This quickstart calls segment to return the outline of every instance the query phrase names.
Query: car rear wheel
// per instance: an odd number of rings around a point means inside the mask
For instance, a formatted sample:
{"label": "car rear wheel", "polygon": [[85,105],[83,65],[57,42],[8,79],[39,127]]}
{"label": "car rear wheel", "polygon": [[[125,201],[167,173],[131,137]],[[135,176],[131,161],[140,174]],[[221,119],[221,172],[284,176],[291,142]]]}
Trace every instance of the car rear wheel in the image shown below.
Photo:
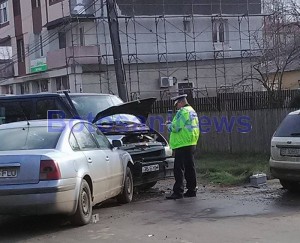
{"label": "car rear wheel", "polygon": [[293,181],[281,180],[280,178],[280,182],[283,187],[284,188],[291,192],[298,192],[300,191],[299,182]]}
{"label": "car rear wheel", "polygon": [[124,186],[122,191],[117,197],[117,201],[121,203],[128,203],[132,201],[133,195],[133,180],[131,171],[129,167],[126,168],[126,173],[125,177]]}
{"label": "car rear wheel", "polygon": [[78,200],[78,203],[76,212],[72,217],[70,222],[74,225],[80,226],[88,224],[91,220],[92,216],[92,202],[91,191],[89,186],[85,179],[83,180],[81,184]]}

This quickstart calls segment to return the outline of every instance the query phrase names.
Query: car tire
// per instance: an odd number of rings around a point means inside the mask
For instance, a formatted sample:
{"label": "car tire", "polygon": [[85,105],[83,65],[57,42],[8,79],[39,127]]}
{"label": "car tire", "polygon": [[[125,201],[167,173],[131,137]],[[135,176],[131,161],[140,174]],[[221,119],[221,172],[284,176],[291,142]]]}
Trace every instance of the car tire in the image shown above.
{"label": "car tire", "polygon": [[89,224],[92,218],[92,200],[91,191],[89,185],[86,180],[83,180],[81,184],[78,198],[78,202],[77,206],[76,213],[72,216],[71,221],[72,224],[78,226]]}
{"label": "car tire", "polygon": [[133,197],[133,179],[131,171],[129,167],[126,168],[126,173],[125,177],[124,184],[122,191],[117,197],[117,200],[118,202],[123,204],[131,202]]}
{"label": "car tire", "polygon": [[300,191],[300,187],[299,182],[294,181],[282,180],[280,178],[280,184],[284,187],[282,188],[286,189],[291,192],[298,192]]}

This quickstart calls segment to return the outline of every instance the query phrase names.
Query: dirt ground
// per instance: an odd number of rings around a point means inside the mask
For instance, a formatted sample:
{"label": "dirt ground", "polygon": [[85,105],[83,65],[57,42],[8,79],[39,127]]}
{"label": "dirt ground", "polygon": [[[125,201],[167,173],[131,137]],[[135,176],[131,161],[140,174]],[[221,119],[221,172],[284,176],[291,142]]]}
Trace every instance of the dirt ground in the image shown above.
{"label": "dirt ground", "polygon": [[[255,187],[249,184],[247,184],[240,186],[224,186],[208,184],[198,184],[198,189],[197,194],[205,194],[206,192],[211,194],[215,194],[219,196],[229,197],[231,195],[238,195],[246,197],[253,197],[255,200],[264,198],[271,199],[280,198],[285,191],[277,179],[272,180],[267,180],[267,183],[258,187]],[[148,190],[144,191],[136,191],[134,197],[133,201],[141,201],[153,198],[161,198],[166,196],[167,194],[172,193],[173,183],[174,185],[174,179],[168,179],[157,182],[155,186]],[[261,197],[257,196],[261,194]]]}
{"label": "dirt ground", "polygon": [[197,198],[186,198],[178,200],[164,200],[166,194],[171,193],[174,180],[168,179],[157,183],[151,190],[136,192],[133,202],[125,205],[118,204],[114,199],[93,208],[93,222],[83,227],[73,227],[64,218],[48,217],[0,217],[0,224],[1,242],[22,242],[26,243],[45,242],[55,243],[62,242],[78,243],[83,242],[146,242],[195,243],[199,242],[206,243],[217,243],[221,242],[228,243],[254,242],[261,243],[281,243],[285,242],[294,243],[299,243],[300,205],[300,194],[292,194],[283,189],[278,180],[268,180],[266,185],[256,188],[249,185],[230,187],[224,187],[216,185],[198,185]]}

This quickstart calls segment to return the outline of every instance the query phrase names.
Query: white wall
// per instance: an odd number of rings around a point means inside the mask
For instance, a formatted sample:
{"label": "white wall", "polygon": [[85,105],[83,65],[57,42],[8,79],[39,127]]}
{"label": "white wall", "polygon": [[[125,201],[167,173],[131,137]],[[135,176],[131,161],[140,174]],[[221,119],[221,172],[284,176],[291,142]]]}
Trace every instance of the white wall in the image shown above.
{"label": "white wall", "polygon": [[[177,78],[177,82],[189,82],[193,83],[193,87],[203,91],[198,96],[212,96],[216,95],[216,86],[219,87],[223,85],[232,85],[242,81],[241,73],[242,73],[241,59],[233,59],[229,60],[225,60],[225,71],[223,62],[219,62],[215,67],[219,70],[216,74],[211,61],[202,62],[198,62],[196,68],[190,67],[189,72],[190,78],[186,81],[187,71],[184,62],[170,64],[168,68],[171,73]],[[159,74],[157,64],[147,64],[141,65],[138,72],[133,70],[129,73],[128,66],[125,66],[128,92],[134,94],[136,92],[141,98],[152,97],[160,98],[160,95],[163,95],[163,91],[175,92],[178,87],[177,85],[169,88],[160,88],[159,83]],[[114,69],[110,68],[108,72],[101,73],[101,75],[94,73],[89,74],[85,73],[81,74],[79,73],[76,75],[82,75],[82,84],[83,92],[92,92],[113,93],[118,94],[117,84]],[[253,85],[254,90],[261,90],[261,86],[254,80],[250,80],[243,81],[244,88],[249,90]],[[250,74],[251,61],[244,59],[243,70],[245,76]],[[167,69],[162,69],[161,72],[167,72]],[[196,80],[196,69],[199,74]],[[224,79],[224,70],[226,75]],[[139,80],[139,88],[138,85],[138,78]],[[242,92],[242,86],[240,86],[241,90]],[[168,98],[165,95],[164,98]],[[168,92],[165,93],[167,96]]]}
{"label": "white wall", "polygon": [[[181,61],[186,59],[186,52],[197,52],[197,59],[214,59],[214,45],[212,39],[212,17],[195,16],[191,21],[191,32],[187,33],[184,32],[183,17],[179,16],[177,17],[166,17],[166,19],[159,19],[157,26],[154,18],[138,18],[131,20],[126,25],[124,17],[119,19],[120,37],[123,55],[138,54],[141,63],[158,62],[158,54],[167,54],[160,60],[165,60],[167,57],[168,62],[177,61]],[[250,49],[254,48],[253,41],[253,36],[255,32],[261,35],[262,17],[257,17],[242,18],[234,17],[224,17],[228,23],[228,43],[224,43],[225,50],[228,50],[227,57],[241,57],[240,50]],[[100,29],[101,49],[112,56],[112,50],[110,44],[110,35],[107,23]],[[124,63],[128,62],[128,58],[124,58]],[[112,63],[113,58],[110,58],[110,63]],[[216,43],[220,45],[221,43]]]}

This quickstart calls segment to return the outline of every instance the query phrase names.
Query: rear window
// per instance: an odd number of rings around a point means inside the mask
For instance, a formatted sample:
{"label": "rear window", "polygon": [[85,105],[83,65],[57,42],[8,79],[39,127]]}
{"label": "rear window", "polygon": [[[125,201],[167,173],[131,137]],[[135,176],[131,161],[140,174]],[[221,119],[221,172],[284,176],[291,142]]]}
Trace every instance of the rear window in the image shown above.
{"label": "rear window", "polygon": [[0,102],[0,124],[13,122],[18,121],[23,121],[28,119],[28,120],[32,118],[31,116],[32,102],[30,101],[21,100],[19,101],[10,101]]}
{"label": "rear window", "polygon": [[300,115],[296,114],[294,115],[288,115],[282,122],[278,128],[274,135],[276,137],[288,137],[299,136],[300,138]]}
{"label": "rear window", "polygon": [[[36,103],[36,118],[38,119],[65,118],[69,118],[70,116],[69,112],[55,99],[38,99]],[[50,113],[48,113],[48,111],[53,111]]]}
{"label": "rear window", "polygon": [[45,97],[41,97],[33,100],[24,99],[20,99],[16,100],[12,98],[13,99],[5,99],[5,101],[0,101],[0,124],[22,121],[37,119],[48,119],[48,111],[53,111],[49,115],[49,119],[54,118],[71,118],[71,115],[63,103],[54,98]]}
{"label": "rear window", "polygon": [[22,127],[7,129],[0,129],[0,140],[5,142],[0,143],[0,151],[20,150],[43,149],[53,149],[55,148],[61,133],[57,131],[48,131],[48,127],[35,127],[25,126],[27,127]]}

